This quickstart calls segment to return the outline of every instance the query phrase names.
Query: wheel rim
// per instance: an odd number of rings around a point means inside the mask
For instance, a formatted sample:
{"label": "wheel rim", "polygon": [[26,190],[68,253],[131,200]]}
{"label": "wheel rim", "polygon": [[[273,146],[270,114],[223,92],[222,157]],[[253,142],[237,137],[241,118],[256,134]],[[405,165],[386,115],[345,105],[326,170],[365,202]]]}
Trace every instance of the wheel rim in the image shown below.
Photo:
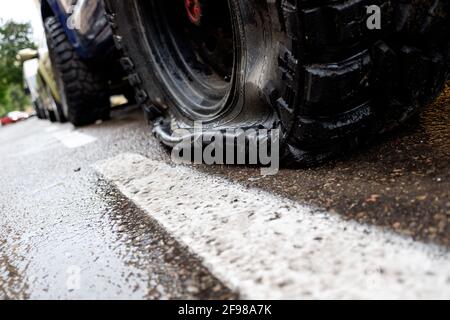
{"label": "wheel rim", "polygon": [[234,83],[236,63],[236,57],[233,26],[228,1],[187,0],[169,1],[139,1],[141,17],[148,43],[151,48],[152,67],[177,108],[182,114],[193,120],[208,120],[216,118],[229,108]]}

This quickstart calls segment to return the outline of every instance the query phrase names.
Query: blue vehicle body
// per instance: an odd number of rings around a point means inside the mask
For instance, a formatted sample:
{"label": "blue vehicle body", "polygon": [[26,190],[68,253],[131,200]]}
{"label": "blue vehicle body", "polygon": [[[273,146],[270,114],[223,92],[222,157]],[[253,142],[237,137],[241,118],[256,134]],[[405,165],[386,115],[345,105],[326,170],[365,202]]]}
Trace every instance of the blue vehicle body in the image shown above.
{"label": "blue vehicle body", "polygon": [[56,16],[64,28],[68,38],[81,58],[86,59],[102,59],[104,62],[114,49],[114,44],[111,30],[106,19],[103,1],[99,0],[41,0],[41,7],[42,15],[44,20],[50,16]]}

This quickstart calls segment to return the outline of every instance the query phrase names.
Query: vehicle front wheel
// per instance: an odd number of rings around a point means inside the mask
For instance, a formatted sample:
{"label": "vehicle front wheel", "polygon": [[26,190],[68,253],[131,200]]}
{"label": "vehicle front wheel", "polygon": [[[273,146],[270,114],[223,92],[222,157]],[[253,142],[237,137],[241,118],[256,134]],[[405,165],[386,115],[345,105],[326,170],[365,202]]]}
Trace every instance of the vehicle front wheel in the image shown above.
{"label": "vehicle front wheel", "polygon": [[196,121],[202,121],[204,132],[238,128],[281,129],[282,152],[285,163],[305,165],[316,164],[370,140],[374,137],[398,126],[432,101],[441,91],[448,76],[449,63],[450,17],[448,0],[423,0],[405,1],[375,0],[370,3],[380,10],[381,27],[371,28],[366,0],[301,1],[297,0],[263,1],[253,0],[224,0],[218,1],[196,0],[163,1],[155,0],[106,0],[109,19],[114,30],[117,47],[123,54],[122,61],[136,90],[138,100],[161,125],[158,136],[169,146],[174,140],[174,133],[178,127],[192,131]]}

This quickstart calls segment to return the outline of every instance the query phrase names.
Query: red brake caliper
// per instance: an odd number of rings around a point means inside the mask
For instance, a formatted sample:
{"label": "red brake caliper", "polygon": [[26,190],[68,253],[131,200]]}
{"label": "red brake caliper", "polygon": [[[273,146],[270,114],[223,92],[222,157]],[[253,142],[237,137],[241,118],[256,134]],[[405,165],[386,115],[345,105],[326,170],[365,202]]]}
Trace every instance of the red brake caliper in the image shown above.
{"label": "red brake caliper", "polygon": [[200,0],[185,0],[185,6],[190,21],[196,25],[200,25],[202,16],[202,9],[201,5]]}

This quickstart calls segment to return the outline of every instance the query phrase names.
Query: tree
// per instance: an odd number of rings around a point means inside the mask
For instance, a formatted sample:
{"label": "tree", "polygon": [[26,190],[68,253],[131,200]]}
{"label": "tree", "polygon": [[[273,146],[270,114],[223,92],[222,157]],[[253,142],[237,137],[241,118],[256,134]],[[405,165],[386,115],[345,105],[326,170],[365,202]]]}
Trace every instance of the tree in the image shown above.
{"label": "tree", "polygon": [[23,78],[22,67],[16,60],[16,56],[19,50],[26,48],[36,48],[36,46],[31,39],[31,27],[29,23],[19,23],[12,21],[8,21],[0,26],[0,115],[4,114],[17,108],[22,109],[25,107],[24,102],[25,101],[23,90],[18,90],[18,88],[23,88]]}

